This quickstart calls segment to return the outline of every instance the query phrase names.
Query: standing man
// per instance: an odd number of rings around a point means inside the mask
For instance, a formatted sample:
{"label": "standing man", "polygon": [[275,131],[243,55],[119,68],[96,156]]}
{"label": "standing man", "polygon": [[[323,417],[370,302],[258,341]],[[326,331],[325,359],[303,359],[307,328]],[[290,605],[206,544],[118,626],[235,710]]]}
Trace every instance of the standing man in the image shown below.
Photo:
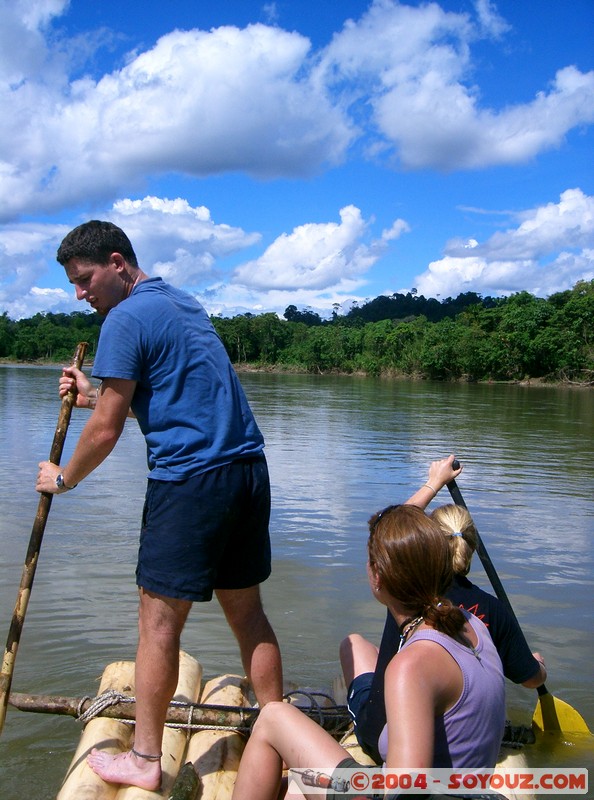
{"label": "standing man", "polygon": [[272,572],[269,532],[270,490],[263,438],[223,345],[202,306],[192,296],[142,272],[127,234],[110,222],[90,221],[69,232],[56,253],[79,300],[86,300],[104,319],[92,373],[102,383],[97,391],[78,368],[66,368],[59,384],[62,397],[74,385],[78,391],[76,406],[93,409],[69,462],[61,467],[44,460],[40,465],[36,490],[58,494],[72,489],[105,460],[119,439],[127,416],[135,416],[146,440],[149,475],[142,521],[136,580],[139,590],[139,637],[135,668],[137,710],[134,748],[117,756],[93,750],[87,762],[104,780],[154,790],[161,784],[161,744],[167,709],[178,681],[180,636],[193,601],[210,601],[214,590],[240,648],[242,662],[260,705],[282,698],[282,668],[278,643],[262,607],[259,586]]}

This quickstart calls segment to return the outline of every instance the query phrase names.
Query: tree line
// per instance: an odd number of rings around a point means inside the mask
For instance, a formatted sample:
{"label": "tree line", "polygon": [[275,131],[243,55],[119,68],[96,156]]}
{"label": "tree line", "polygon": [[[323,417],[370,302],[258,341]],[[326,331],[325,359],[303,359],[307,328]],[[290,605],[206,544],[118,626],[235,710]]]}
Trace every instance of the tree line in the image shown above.
{"label": "tree line", "polygon": [[[294,304],[286,308],[283,320],[274,313],[236,315],[232,318],[212,317],[213,323],[235,365],[321,373],[340,372],[373,375],[401,375],[439,380],[521,380],[533,378],[594,384],[594,281],[579,281],[573,288],[542,299],[523,291],[504,298],[483,297],[470,291],[441,301],[411,292],[379,297],[354,306],[345,314],[339,314],[337,307],[328,321],[309,309],[298,310]],[[68,362],[79,341],[89,341],[89,360],[96,349],[102,319],[95,313],[54,314],[50,312],[17,321],[10,320],[5,313],[0,319],[0,357],[6,360]]]}

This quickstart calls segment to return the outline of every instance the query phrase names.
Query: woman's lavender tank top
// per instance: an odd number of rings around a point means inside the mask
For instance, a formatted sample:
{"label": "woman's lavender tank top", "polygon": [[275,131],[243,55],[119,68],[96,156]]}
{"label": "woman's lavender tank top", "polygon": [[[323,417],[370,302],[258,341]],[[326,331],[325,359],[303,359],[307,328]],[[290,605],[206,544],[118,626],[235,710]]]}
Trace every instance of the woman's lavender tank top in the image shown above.
{"label": "woman's lavender tank top", "polygon": [[[421,630],[403,645],[402,650],[421,639],[437,642],[452,656],[461,669],[463,677],[463,690],[456,704],[443,715],[435,718],[434,768],[487,768],[495,765],[505,725],[505,687],[501,662],[487,629],[480,620],[468,612],[464,612],[478,639],[476,649],[470,649],[445,634],[432,630]],[[378,750],[384,762],[387,755],[387,724],[379,737]]]}

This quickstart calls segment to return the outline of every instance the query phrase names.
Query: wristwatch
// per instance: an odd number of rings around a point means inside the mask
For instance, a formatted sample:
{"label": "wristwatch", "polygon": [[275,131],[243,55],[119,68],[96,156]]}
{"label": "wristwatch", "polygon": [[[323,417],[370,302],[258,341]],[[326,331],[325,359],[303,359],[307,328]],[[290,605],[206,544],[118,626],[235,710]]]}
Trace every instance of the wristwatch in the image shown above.
{"label": "wristwatch", "polygon": [[78,484],[73,485],[75,486],[68,486],[64,481],[62,473],[60,473],[56,478],[55,482],[58,489],[63,490],[71,490],[75,488]]}

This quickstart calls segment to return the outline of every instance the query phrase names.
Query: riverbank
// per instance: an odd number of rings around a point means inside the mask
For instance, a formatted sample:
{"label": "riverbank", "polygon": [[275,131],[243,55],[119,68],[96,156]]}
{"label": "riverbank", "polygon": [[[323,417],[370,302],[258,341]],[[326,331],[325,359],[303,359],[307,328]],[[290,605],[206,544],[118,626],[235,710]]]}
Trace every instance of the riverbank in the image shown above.
{"label": "riverbank", "polygon": [[[370,375],[364,371],[318,370],[314,372],[295,365],[262,365],[241,362],[233,364],[235,371],[241,373],[289,374],[318,376],[339,375],[367,378],[375,377],[384,380],[428,381],[436,379],[427,378],[419,374],[409,374],[392,370],[386,370],[377,375]],[[523,379],[497,380],[490,379],[474,380],[464,377],[435,381],[441,383],[453,383],[457,384],[470,383],[481,385],[512,385],[541,388],[541,387],[583,389],[594,389],[594,375],[588,370],[588,378],[583,381],[551,379],[543,377],[527,377]],[[40,359],[33,361],[18,361],[0,357],[0,366],[31,367],[62,367],[64,362]],[[92,361],[84,364],[86,369],[92,367]]]}
{"label": "riverbank", "polygon": [[[419,374],[409,374],[392,370],[385,371],[374,377],[363,371],[353,371],[349,372],[337,370],[332,370],[312,372],[295,366],[275,365],[262,366],[242,363],[233,365],[237,373],[300,374],[305,374],[325,376],[332,375],[345,375],[364,378],[371,377],[390,380],[423,381],[435,380],[423,376]],[[480,385],[516,385],[530,387],[541,387],[590,389],[594,387],[594,378],[582,381],[574,381],[569,379],[559,380],[553,380],[542,377],[527,377],[521,380],[473,380],[463,377],[449,380],[435,381],[441,383],[454,383],[458,384],[473,383]]]}

